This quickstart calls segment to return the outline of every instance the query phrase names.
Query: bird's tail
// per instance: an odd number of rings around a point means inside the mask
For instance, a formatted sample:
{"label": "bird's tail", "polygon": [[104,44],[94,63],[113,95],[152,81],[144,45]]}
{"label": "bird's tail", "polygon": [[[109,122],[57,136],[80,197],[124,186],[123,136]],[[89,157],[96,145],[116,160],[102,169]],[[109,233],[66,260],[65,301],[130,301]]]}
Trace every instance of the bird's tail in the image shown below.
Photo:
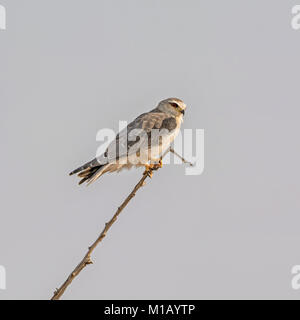
{"label": "bird's tail", "polygon": [[72,175],[76,173],[78,174],[78,177],[83,178],[79,181],[79,185],[84,184],[82,183],[87,182],[87,185],[91,184],[93,182],[97,179],[103,174],[105,169],[107,165],[102,165],[94,166],[92,167],[87,164],[71,172],[70,175]]}

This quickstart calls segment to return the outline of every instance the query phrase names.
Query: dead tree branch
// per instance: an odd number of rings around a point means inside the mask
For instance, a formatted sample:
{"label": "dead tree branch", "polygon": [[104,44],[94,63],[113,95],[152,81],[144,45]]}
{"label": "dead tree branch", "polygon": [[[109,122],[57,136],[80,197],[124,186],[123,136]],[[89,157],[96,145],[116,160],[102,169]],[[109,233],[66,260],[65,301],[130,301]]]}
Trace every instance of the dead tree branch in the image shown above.
{"label": "dead tree branch", "polygon": [[[103,240],[106,235],[108,231],[116,221],[118,217],[122,211],[136,194],[136,193],[144,184],[147,177],[151,177],[154,170],[161,168],[161,163],[159,163],[151,166],[146,169],[142,177],[128,196],[117,210],[114,215],[110,221],[106,223],[104,229],[95,241],[88,249],[87,253],[81,261],[70,274],[64,283],[55,291],[53,296],[50,300],[59,300],[65,291],[72,282],[87,265],[92,264],[91,256],[93,252],[99,243]],[[193,167],[193,163],[187,161],[181,156],[176,152],[175,152],[173,148],[170,148],[161,156],[160,160],[170,151],[178,157],[185,163]]]}
{"label": "dead tree branch", "polygon": [[110,221],[106,223],[104,229],[96,240],[88,249],[87,253],[81,261],[75,268],[71,273],[63,284],[55,291],[53,296],[50,300],[59,300],[64,293],[67,288],[71,283],[74,279],[87,265],[92,264],[91,257],[92,253],[99,243],[103,240],[106,235],[108,231],[116,221],[118,217],[122,211],[130,201],[136,194],[137,191],[143,186],[146,179],[152,176],[152,172],[159,169],[161,165],[155,165],[144,172],[142,177],[136,185],[132,191],[117,210],[116,212]]}

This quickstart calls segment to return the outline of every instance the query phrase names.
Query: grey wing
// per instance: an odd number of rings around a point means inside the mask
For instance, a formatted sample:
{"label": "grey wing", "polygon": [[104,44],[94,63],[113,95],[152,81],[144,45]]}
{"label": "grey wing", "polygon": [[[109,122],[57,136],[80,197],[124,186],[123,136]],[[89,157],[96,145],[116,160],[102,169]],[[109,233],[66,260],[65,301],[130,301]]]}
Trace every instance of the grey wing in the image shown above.
{"label": "grey wing", "polygon": [[[108,151],[111,148],[116,148],[116,144],[118,146],[115,159],[119,159],[123,157],[127,156],[136,152],[136,148],[132,148],[135,144],[142,148],[151,144],[151,133],[154,128],[159,130],[164,127],[168,119],[170,119],[169,116],[164,113],[160,112],[149,112],[141,115],[133,121],[124,129],[117,135],[115,141],[108,147]],[[174,119],[175,123],[177,121]],[[110,156],[108,159],[110,160]]]}
{"label": "grey wing", "polygon": [[[103,155],[97,157],[76,169],[69,174],[71,175],[80,172],[84,170],[89,169],[95,170],[98,169],[107,163],[114,161],[129,155],[135,152],[135,149],[131,147],[138,143],[149,144],[150,136],[152,129],[160,129],[165,128],[171,131],[176,127],[176,122],[175,118],[171,118],[163,112],[156,111],[155,108],[153,111],[146,113],[142,114],[133,121],[124,129],[118,133],[114,141],[112,141]],[[146,140],[144,133],[148,134]],[[138,141],[142,138],[143,141]]]}

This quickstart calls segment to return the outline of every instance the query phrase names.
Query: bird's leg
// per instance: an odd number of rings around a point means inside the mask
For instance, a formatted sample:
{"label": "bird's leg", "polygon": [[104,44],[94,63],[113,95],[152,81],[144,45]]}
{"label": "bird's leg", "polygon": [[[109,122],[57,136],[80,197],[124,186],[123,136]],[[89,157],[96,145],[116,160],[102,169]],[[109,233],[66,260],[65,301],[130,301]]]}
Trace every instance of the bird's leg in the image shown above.
{"label": "bird's leg", "polygon": [[157,169],[162,168],[163,165],[162,158],[158,158],[160,159],[155,159],[153,165],[153,170],[159,170]]}
{"label": "bird's leg", "polygon": [[162,160],[163,159],[159,159],[156,163],[153,164],[152,170],[158,170],[158,169],[162,168],[163,165]]}
{"label": "bird's leg", "polygon": [[145,168],[144,175],[146,175],[150,178],[152,178],[153,174],[153,164],[145,164]]}
{"label": "bird's leg", "polygon": [[151,178],[152,178],[153,172],[154,171],[159,169],[162,168],[162,159],[158,159],[156,163],[145,164],[145,169],[144,174],[146,174]]}

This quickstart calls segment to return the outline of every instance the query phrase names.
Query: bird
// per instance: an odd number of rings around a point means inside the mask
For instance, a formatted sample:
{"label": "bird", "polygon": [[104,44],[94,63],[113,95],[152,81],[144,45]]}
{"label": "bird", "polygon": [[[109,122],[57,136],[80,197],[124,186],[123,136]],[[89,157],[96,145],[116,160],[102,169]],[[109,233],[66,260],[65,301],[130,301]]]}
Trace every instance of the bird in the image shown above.
{"label": "bird", "polygon": [[81,179],[79,185],[85,182],[88,186],[107,172],[118,172],[124,169],[136,168],[144,166],[147,171],[155,166],[162,167],[162,162],[161,158],[164,153],[168,149],[180,130],[186,108],[186,104],[181,100],[177,98],[168,98],[159,102],[157,106],[151,111],[144,113],[139,116],[118,133],[115,138],[109,145],[104,153],[74,170],[69,175],[77,174]]}

